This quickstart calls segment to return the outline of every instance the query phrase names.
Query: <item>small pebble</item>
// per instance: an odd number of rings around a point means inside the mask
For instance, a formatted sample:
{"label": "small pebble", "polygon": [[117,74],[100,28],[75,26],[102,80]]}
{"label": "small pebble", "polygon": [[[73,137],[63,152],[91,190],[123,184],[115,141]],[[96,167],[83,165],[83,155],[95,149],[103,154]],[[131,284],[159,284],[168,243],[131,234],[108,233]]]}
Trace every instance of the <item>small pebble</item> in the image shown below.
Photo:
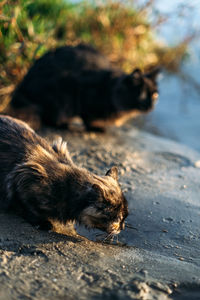
{"label": "small pebble", "polygon": [[122,177],[125,173],[125,170],[123,169],[120,170],[120,174]]}
{"label": "small pebble", "polygon": [[166,245],[162,246],[167,249],[170,249],[170,247]]}
{"label": "small pebble", "polygon": [[173,218],[169,217],[165,218],[163,218],[163,222],[172,222],[173,220]]}
{"label": "small pebble", "polygon": [[184,185],[179,188],[182,190],[187,188],[187,185]]}
{"label": "small pebble", "polygon": [[139,273],[144,276],[147,276],[148,275],[148,271],[144,269],[141,269]]}
{"label": "small pebble", "polygon": [[182,261],[186,260],[182,257],[177,258]]}
{"label": "small pebble", "polygon": [[172,286],[175,288],[179,287],[177,286],[179,285],[175,282],[171,284],[173,285]]}
{"label": "small pebble", "polygon": [[89,135],[91,139],[95,139],[96,138],[96,134],[94,133],[90,133]]}

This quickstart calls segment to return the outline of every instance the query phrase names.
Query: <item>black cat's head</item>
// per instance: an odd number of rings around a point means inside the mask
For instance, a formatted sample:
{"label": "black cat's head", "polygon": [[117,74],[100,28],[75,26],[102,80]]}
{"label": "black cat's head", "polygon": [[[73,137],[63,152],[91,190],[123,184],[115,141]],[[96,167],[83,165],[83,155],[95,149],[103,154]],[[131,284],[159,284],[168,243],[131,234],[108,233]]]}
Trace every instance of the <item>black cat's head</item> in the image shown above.
{"label": "black cat's head", "polygon": [[141,69],[136,69],[131,73],[122,77],[118,83],[115,89],[115,98],[117,110],[122,111],[137,110],[143,112],[149,111],[153,108],[155,103],[158,98],[158,89],[156,80],[160,70],[159,68],[156,68],[150,72],[146,73],[142,73]]}
{"label": "black cat's head", "polygon": [[97,228],[110,234],[117,234],[125,228],[125,220],[128,215],[128,206],[127,201],[124,196],[119,185],[118,180],[118,172],[116,167],[112,167],[104,177],[94,176],[94,183],[91,187],[90,191],[88,192],[87,199],[89,199],[88,204],[81,213],[79,218],[79,222],[90,228]]}

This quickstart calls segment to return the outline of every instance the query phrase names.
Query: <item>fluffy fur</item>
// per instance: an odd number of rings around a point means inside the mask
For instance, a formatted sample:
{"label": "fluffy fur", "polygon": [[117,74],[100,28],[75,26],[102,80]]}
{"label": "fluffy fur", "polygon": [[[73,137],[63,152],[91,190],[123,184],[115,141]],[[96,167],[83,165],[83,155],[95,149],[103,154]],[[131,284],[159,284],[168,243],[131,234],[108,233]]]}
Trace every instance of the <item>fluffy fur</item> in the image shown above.
{"label": "fluffy fur", "polygon": [[38,225],[42,228],[47,229],[51,228],[50,219],[64,223],[68,221],[77,221],[89,227],[93,227],[101,229],[110,233],[117,234],[124,226],[124,221],[128,214],[127,202],[118,184],[117,171],[116,167],[111,168],[103,177],[98,176],[86,170],[75,165],[72,160],[68,151],[66,143],[60,138],[54,142],[52,146],[34,132],[28,125],[21,121],[5,116],[0,116],[0,192],[1,196],[0,203],[0,208],[4,210],[7,209],[19,214],[29,222],[34,225]]}
{"label": "fluffy fur", "polygon": [[121,125],[129,118],[142,113],[150,111],[153,107],[158,95],[156,79],[159,70],[155,68],[152,72],[144,74],[138,69],[133,70],[129,75],[120,70],[114,69],[106,58],[90,46],[84,45],[79,45],[75,47],[67,46],[58,48],[47,53],[35,62],[15,91],[12,98],[10,113],[28,121],[32,119],[40,120],[43,124],[60,127],[68,127],[73,117],[77,116],[81,117],[87,130],[99,130],[104,128],[109,124]]}

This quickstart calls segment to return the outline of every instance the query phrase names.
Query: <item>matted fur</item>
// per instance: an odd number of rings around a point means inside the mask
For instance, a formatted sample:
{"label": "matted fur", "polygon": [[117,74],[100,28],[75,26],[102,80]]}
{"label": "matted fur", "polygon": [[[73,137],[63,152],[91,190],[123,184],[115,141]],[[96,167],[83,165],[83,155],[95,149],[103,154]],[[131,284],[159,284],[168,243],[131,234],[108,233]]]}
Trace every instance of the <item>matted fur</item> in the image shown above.
{"label": "matted fur", "polygon": [[29,222],[34,225],[38,225],[43,228],[49,229],[51,226],[50,220],[58,221],[64,224],[69,221],[77,221],[89,227],[95,227],[114,234],[119,233],[124,226],[124,221],[128,214],[127,202],[118,183],[117,168],[113,167],[105,175],[101,177],[75,165],[70,156],[66,143],[60,138],[54,142],[52,146],[34,132],[28,125],[21,121],[5,116],[0,116],[0,192],[1,196],[0,203],[0,208],[4,210],[11,210],[21,215]]}
{"label": "matted fur", "polygon": [[135,69],[129,75],[120,70],[114,69],[109,61],[95,49],[87,45],[79,45],[75,47],[67,46],[58,48],[47,53],[35,62],[14,92],[11,103],[10,113],[13,115],[31,122],[36,126],[42,123],[53,126],[60,127],[69,125],[74,116],[78,116],[82,119],[87,130],[99,130],[104,128],[111,123],[120,126],[127,120],[139,114],[147,112],[153,109],[158,93],[156,78],[160,70],[156,69],[148,73],[142,73],[139,69]]}

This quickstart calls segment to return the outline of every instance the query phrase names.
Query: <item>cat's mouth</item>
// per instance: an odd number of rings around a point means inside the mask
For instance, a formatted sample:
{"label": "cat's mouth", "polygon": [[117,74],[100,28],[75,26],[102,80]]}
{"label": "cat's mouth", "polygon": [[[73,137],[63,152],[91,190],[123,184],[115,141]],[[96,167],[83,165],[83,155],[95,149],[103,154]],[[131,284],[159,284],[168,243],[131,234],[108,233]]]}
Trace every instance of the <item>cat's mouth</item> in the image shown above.
{"label": "cat's mouth", "polygon": [[84,225],[89,228],[96,228],[101,230],[105,232],[107,232],[107,234],[111,236],[118,235],[124,227],[125,226],[121,226],[119,222],[115,222],[108,225],[108,224],[93,219],[92,221],[90,218],[90,224],[89,222],[85,223],[84,221]]}
{"label": "cat's mouth", "polygon": [[93,224],[93,228],[96,228],[101,230],[107,232],[107,234],[112,236],[117,235],[121,232],[122,228],[121,228],[119,223],[113,223],[115,224],[111,223],[113,224],[107,226],[104,224],[105,225],[101,224]]}
{"label": "cat's mouth", "polygon": [[88,228],[96,228],[108,233],[108,235],[118,235],[121,231],[125,229],[125,223],[123,218],[123,220],[120,218],[117,220],[110,222],[112,221],[108,220],[104,217],[102,217],[98,215],[97,216],[91,215],[91,212],[95,213],[93,212],[91,208],[86,208],[82,213],[80,217],[79,222],[86,226]]}
{"label": "cat's mouth", "polygon": [[115,236],[113,235],[118,235],[121,231],[122,230],[114,230],[110,232],[107,233],[109,234]]}
{"label": "cat's mouth", "polygon": [[108,226],[106,231],[107,231],[108,234],[117,235],[122,231],[120,230],[124,230],[125,229],[125,225],[123,221],[123,223],[119,222],[114,222],[112,223]]}

